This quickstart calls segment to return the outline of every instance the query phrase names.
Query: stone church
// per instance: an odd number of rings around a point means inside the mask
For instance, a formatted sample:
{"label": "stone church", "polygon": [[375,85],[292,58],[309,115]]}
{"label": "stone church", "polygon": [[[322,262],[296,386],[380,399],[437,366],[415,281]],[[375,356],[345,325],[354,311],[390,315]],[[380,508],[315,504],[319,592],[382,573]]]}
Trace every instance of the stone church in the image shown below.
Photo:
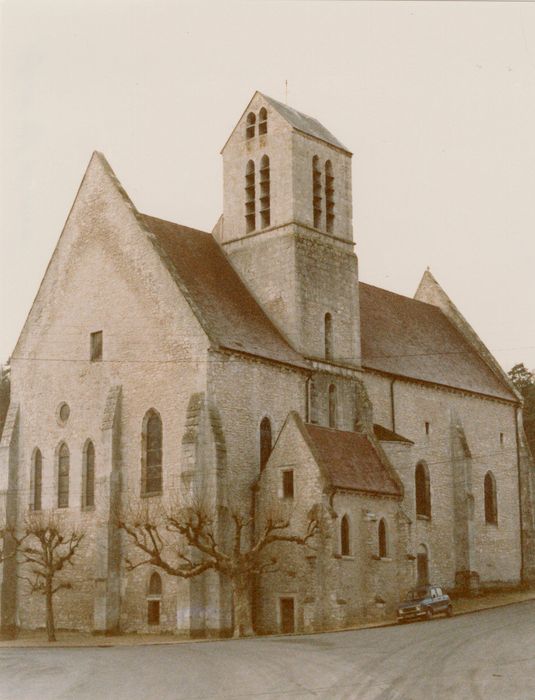
{"label": "stone church", "polygon": [[[331,515],[329,529],[313,549],[287,547],[287,568],[260,578],[254,589],[254,619],[257,632],[308,631],[342,627],[388,614],[408,587],[429,580],[452,590],[518,583],[535,578],[533,468],[521,425],[521,400],[502,369],[429,271],[425,271],[413,299],[359,281],[352,222],[351,152],[318,121],[256,91],[223,148],[224,211],[210,234],[138,212],[101,153],[94,153],[11,359],[11,401],[0,446],[0,500],[2,512],[21,522],[30,511],[53,511],[87,533],[72,575],[76,586],[57,595],[57,626],[95,631],[162,631],[200,635],[223,635],[233,626],[229,586],[211,571],[191,580],[177,579],[143,566],[130,573],[124,563],[128,548],[112,517],[113,505],[126,499],[158,501],[198,485],[217,508],[234,501],[253,509],[259,521],[275,499],[299,520],[314,504],[323,503]],[[16,559],[3,563],[1,624],[32,628],[44,625],[42,596],[27,596],[18,577]]]}

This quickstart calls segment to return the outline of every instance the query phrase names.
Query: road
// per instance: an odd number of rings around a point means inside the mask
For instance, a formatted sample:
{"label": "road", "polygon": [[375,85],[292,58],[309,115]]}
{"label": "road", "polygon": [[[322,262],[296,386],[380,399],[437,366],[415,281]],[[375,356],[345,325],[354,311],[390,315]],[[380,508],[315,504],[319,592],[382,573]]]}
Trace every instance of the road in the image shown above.
{"label": "road", "polygon": [[325,698],[332,700],[533,700],[535,696],[535,600],[469,615],[391,627],[303,636],[145,646],[102,648],[0,648],[0,699],[5,700],[178,700],[245,700],[256,698],[260,700]]}

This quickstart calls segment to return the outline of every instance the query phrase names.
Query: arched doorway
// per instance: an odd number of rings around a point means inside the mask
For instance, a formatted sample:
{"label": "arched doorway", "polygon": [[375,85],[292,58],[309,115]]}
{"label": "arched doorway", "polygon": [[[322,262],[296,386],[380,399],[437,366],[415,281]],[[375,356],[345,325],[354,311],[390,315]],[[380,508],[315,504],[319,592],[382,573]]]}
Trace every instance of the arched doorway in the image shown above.
{"label": "arched doorway", "polygon": [[425,544],[420,544],[417,551],[417,585],[424,585],[429,583],[429,561],[428,550]]}

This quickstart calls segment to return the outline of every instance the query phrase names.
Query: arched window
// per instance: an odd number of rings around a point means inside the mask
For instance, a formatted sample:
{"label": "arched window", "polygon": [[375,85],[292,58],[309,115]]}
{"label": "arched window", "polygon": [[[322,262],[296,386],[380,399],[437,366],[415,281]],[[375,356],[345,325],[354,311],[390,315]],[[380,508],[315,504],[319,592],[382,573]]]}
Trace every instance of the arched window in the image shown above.
{"label": "arched window", "polygon": [[245,209],[246,231],[248,233],[254,231],[256,226],[255,213],[255,200],[256,196],[255,191],[255,167],[254,162],[251,160],[247,163],[245,177]]}
{"label": "arched window", "polygon": [[325,359],[333,359],[333,330],[332,317],[330,313],[326,313],[324,319],[324,332],[325,354]]}
{"label": "arched window", "polygon": [[260,427],[260,470],[263,470],[269,458],[272,447],[272,430],[270,421],[268,417],[264,417],[261,422]]}
{"label": "arched window", "polygon": [[256,118],[255,113],[251,112],[247,115],[246,122],[246,138],[249,139],[255,137],[255,126]]}
{"label": "arched window", "polygon": [[314,228],[321,229],[322,213],[322,192],[321,173],[318,156],[314,156],[312,160],[312,171],[313,175],[312,179],[313,199],[313,216]]}
{"label": "arched window", "polygon": [[34,452],[32,463],[31,482],[31,510],[38,511],[42,509],[42,455],[39,449],[37,447]]}
{"label": "arched window", "polygon": [[497,503],[497,494],[496,483],[494,475],[490,471],[486,473],[484,480],[484,490],[485,512],[485,520],[487,524],[492,524],[497,525],[498,520]]}
{"label": "arched window", "polygon": [[162,422],[160,416],[155,410],[152,409],[144,416],[142,436],[142,493],[146,495],[155,494],[160,494],[162,491]]}
{"label": "arched window", "polygon": [[259,112],[259,135],[266,134],[268,130],[267,117],[267,112],[266,108],[262,107]]}
{"label": "arched window", "polygon": [[149,589],[147,599],[148,606],[147,611],[147,619],[148,625],[160,625],[160,610],[162,590],[162,583],[160,575],[154,571],[151,575],[149,582]]}
{"label": "arched window", "polygon": [[430,518],[431,516],[431,503],[430,484],[429,471],[425,463],[419,462],[416,467],[415,472],[415,488],[416,510],[416,514]]}
{"label": "arched window", "polygon": [[350,556],[350,524],[348,516],[344,515],[341,521],[340,526],[340,548],[342,556]]}
{"label": "arched window", "polygon": [[388,556],[387,537],[387,532],[385,519],[381,518],[378,525],[378,554],[380,558],[384,558]]}
{"label": "arched window", "polygon": [[95,483],[95,450],[92,442],[88,440],[84,450],[82,472],[82,507],[94,507]]}
{"label": "arched window", "polygon": [[69,451],[66,444],[62,443],[58,452],[58,508],[67,508],[69,505],[69,481],[70,459]]}
{"label": "arched window", "polygon": [[160,575],[156,571],[151,574],[149,585],[149,595],[162,595],[162,583]]}
{"label": "arched window", "polygon": [[329,422],[329,428],[335,428],[336,426],[336,389],[335,385],[331,384],[328,391],[328,400]]}
{"label": "arched window", "polygon": [[335,204],[334,199],[334,178],[331,161],[329,159],[325,164],[325,186],[326,208],[326,228],[327,232],[331,233],[333,232],[335,216],[334,211]]}
{"label": "arched window", "polygon": [[425,544],[420,544],[417,551],[417,586],[429,584],[429,563],[428,550]]}
{"label": "arched window", "polygon": [[260,175],[259,179],[260,185],[260,204],[261,226],[263,228],[270,226],[270,163],[268,155],[264,155],[260,162]]}

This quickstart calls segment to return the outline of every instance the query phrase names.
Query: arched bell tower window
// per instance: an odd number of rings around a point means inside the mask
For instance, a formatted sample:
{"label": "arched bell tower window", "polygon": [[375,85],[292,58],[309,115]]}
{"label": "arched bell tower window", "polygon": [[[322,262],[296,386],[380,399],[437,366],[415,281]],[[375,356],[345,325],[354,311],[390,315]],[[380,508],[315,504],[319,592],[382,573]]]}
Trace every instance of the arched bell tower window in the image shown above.
{"label": "arched bell tower window", "polygon": [[485,522],[488,524],[492,524],[497,525],[498,520],[497,505],[497,494],[495,476],[490,471],[486,473],[484,480],[484,492],[485,514]]}
{"label": "arched bell tower window", "polygon": [[270,163],[268,155],[264,155],[260,162],[260,206],[261,228],[269,227],[271,222],[270,211]]}
{"label": "arched bell tower window", "polygon": [[337,406],[336,395],[336,387],[334,384],[330,384],[328,392],[328,399],[329,421],[329,428],[336,428],[336,410]]}
{"label": "arched bell tower window", "polygon": [[249,139],[255,137],[255,128],[256,118],[255,113],[251,112],[247,115],[246,122],[246,138]]}
{"label": "arched bell tower window", "polygon": [[335,206],[334,195],[334,175],[331,161],[327,160],[325,164],[325,185],[326,207],[326,229],[328,233],[332,233],[334,228],[334,223],[335,215],[334,210]]}
{"label": "arched bell tower window", "polygon": [[266,108],[262,107],[259,113],[259,130],[258,128],[259,135],[263,135],[267,133],[268,129],[267,116],[267,112]]}
{"label": "arched bell tower window", "polygon": [[416,514],[422,516],[429,518],[431,517],[431,501],[430,484],[429,471],[427,467],[423,462],[419,462],[416,467],[415,472],[415,480]]}
{"label": "arched bell tower window", "polygon": [[268,417],[264,417],[260,424],[260,470],[263,470],[270,456],[272,447],[272,434],[271,423]]}
{"label": "arched bell tower window", "polygon": [[312,171],[313,175],[312,179],[313,199],[313,216],[314,228],[321,229],[322,211],[322,194],[321,171],[319,163],[319,159],[317,155],[315,155],[312,160]]}
{"label": "arched bell tower window", "polygon": [[251,160],[247,163],[245,175],[245,210],[246,232],[249,233],[255,230],[256,225],[255,216],[255,167],[254,162]]}
{"label": "arched bell tower window", "polygon": [[326,313],[324,319],[324,329],[325,359],[333,359],[333,330],[332,317],[330,313]]}

